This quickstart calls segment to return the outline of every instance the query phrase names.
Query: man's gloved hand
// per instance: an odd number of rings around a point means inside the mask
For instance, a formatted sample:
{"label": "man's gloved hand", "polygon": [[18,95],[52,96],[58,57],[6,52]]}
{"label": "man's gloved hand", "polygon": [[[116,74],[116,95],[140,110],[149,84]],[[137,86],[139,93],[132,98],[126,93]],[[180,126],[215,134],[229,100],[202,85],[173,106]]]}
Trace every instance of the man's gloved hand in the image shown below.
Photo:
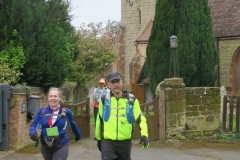
{"label": "man's gloved hand", "polygon": [[30,135],[31,139],[34,141],[38,141],[39,137],[38,137],[37,133],[34,133]]}
{"label": "man's gloved hand", "polygon": [[101,140],[98,140],[97,142],[97,146],[100,152],[101,152]]}
{"label": "man's gloved hand", "polygon": [[143,147],[141,148],[146,148],[144,149],[148,148],[149,144],[148,139],[146,136],[141,136],[140,141],[141,142],[139,144],[143,143]]}
{"label": "man's gloved hand", "polygon": [[81,139],[81,136],[76,136],[78,137],[75,137],[76,142]]}

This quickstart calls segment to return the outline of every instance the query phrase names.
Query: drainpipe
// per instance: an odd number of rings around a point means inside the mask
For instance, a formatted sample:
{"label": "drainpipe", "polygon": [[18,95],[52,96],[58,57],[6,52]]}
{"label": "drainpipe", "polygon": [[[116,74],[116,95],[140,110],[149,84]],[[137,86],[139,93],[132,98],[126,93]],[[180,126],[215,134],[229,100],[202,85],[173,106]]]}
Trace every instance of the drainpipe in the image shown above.
{"label": "drainpipe", "polygon": [[220,86],[220,72],[219,59],[220,58],[219,55],[219,40],[220,39],[216,38],[216,47],[218,54],[218,62],[217,66],[218,64],[217,69],[217,77],[218,75],[217,84],[219,88]]}

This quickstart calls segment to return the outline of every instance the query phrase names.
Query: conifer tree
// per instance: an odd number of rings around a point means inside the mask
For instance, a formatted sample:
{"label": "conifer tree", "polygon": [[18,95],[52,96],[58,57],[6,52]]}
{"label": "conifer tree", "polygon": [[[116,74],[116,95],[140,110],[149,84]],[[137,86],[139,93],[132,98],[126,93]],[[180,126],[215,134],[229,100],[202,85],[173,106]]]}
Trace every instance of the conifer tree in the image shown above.
{"label": "conifer tree", "polygon": [[[47,0],[49,1],[41,0],[20,0],[22,1],[14,0],[3,0],[0,6],[1,11],[0,14],[0,51],[5,49],[8,44],[13,41],[15,46],[22,46],[26,62],[21,70],[23,74],[20,79],[19,83],[26,83],[31,86],[38,86],[47,89],[51,86],[60,87],[65,81],[69,71],[73,64],[73,59],[76,52],[77,44],[74,38],[77,37],[74,28],[70,25],[71,16],[69,16],[69,3],[65,0]],[[12,35],[13,30],[17,32],[17,36]]]}
{"label": "conifer tree", "polygon": [[171,54],[169,39],[170,36],[175,35],[178,37],[178,45],[179,77],[183,79],[186,86],[213,86],[215,80],[214,77],[213,71],[218,59],[218,55],[214,44],[214,40],[212,30],[212,25],[210,11],[207,0],[191,0],[193,1],[183,0],[179,1],[175,0],[157,0],[155,12],[155,16],[147,50],[147,59],[146,61],[147,71],[150,78],[150,86],[153,94],[154,93],[157,85],[166,78],[171,78],[169,75],[170,52]]}

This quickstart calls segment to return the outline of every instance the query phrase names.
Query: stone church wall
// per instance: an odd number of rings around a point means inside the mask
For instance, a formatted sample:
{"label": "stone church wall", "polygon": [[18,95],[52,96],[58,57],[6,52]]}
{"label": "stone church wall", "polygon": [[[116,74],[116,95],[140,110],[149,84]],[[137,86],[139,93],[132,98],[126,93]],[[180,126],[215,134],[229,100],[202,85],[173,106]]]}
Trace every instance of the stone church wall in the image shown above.
{"label": "stone church wall", "polygon": [[[133,3],[132,7],[125,1],[127,0],[122,0],[121,5],[121,18],[122,26],[124,26],[125,34],[124,40],[125,52],[125,64],[119,68],[118,69],[122,74],[123,72],[124,82],[124,88],[128,90],[130,89],[130,67],[129,67],[132,60],[136,53],[136,49],[135,42],[139,35],[143,30],[146,26],[147,23],[152,19],[153,19],[155,12],[155,8],[156,0],[138,0],[132,1]],[[139,9],[141,12],[141,23],[139,23],[139,13]]]}

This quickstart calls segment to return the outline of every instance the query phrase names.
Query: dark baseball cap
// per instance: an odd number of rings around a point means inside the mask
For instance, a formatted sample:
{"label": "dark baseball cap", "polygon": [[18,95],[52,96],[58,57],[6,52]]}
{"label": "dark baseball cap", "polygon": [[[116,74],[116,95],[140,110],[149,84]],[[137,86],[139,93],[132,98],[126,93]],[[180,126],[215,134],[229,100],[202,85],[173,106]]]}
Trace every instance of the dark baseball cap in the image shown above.
{"label": "dark baseball cap", "polygon": [[114,73],[110,73],[108,77],[108,82],[112,82],[111,81],[116,79],[121,80],[122,79],[121,75],[117,72],[112,72]]}

